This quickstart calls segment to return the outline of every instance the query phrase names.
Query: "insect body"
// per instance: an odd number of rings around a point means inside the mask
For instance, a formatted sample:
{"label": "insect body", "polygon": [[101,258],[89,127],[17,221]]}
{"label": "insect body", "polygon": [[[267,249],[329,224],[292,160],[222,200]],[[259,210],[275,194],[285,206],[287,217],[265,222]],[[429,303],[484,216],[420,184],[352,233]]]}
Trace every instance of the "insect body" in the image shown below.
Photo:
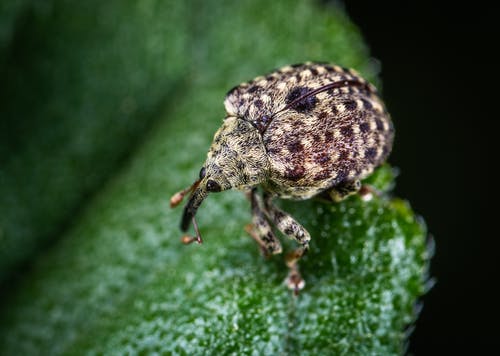
{"label": "insect body", "polygon": [[[196,238],[185,237],[184,242],[202,241],[194,216],[198,208],[209,192],[218,192],[234,188],[248,192],[251,203],[252,224],[246,229],[258,243],[265,254],[277,254],[283,250],[273,231],[273,225],[282,233],[298,242],[299,248],[287,256],[290,273],[287,282],[290,288],[299,290],[304,284],[298,272],[297,261],[307,251],[310,237],[306,229],[287,213],[273,205],[274,198],[303,200],[320,195],[336,202],[358,191],[361,187],[360,180],[367,176],[386,159],[391,150],[394,132],[390,118],[375,88],[354,71],[334,65],[309,63],[285,67],[238,86],[228,92],[224,101],[226,116],[220,129],[216,132],[205,163],[200,172],[199,179],[191,186],[171,197],[171,206],[176,206],[186,194],[191,193],[183,215],[180,228],[185,231],[193,221]],[[263,193],[259,195],[259,185]]]}

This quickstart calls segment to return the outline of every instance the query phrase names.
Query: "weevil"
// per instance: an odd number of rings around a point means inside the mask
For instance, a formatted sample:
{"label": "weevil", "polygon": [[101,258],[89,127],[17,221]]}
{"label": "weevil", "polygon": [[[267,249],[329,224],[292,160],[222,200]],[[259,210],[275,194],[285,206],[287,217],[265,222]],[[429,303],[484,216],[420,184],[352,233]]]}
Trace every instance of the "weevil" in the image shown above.
{"label": "weevil", "polygon": [[265,255],[282,253],[282,247],[272,227],[298,243],[298,248],[286,256],[286,262],[290,270],[286,280],[288,287],[296,292],[304,286],[304,281],[300,275],[297,262],[308,250],[311,237],[308,231],[292,217],[274,204],[274,198],[302,200],[320,196],[334,202],[338,202],[359,191],[361,187],[360,181],[386,160],[392,148],[394,129],[390,116],[375,87],[353,70],[330,64],[308,62],[284,67],[235,87],[227,93],[224,103],[226,115],[221,126],[215,134],[205,162],[199,173],[199,178],[189,187],[175,194],[170,201],[171,207],[178,205],[186,194],[191,194],[185,207],[181,222],[181,230],[186,231],[192,221],[196,236],[183,236],[183,243],[203,242],[195,218],[196,212],[208,193],[225,191],[232,188],[245,191],[251,202],[252,223],[246,227],[247,232],[254,238]]}

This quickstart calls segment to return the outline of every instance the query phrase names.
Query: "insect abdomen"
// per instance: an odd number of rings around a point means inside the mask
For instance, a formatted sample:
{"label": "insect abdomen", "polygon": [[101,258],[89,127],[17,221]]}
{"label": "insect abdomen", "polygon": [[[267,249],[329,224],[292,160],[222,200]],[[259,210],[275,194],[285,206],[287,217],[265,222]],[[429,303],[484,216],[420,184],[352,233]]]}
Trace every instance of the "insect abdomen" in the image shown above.
{"label": "insect abdomen", "polygon": [[307,63],[302,65],[288,66],[235,88],[228,95],[225,103],[228,110],[248,121],[261,133],[271,166],[270,176],[283,195],[302,198],[336,185],[366,177],[374,168],[385,160],[391,150],[393,138],[393,130],[390,118],[374,87],[352,70],[333,65]]}

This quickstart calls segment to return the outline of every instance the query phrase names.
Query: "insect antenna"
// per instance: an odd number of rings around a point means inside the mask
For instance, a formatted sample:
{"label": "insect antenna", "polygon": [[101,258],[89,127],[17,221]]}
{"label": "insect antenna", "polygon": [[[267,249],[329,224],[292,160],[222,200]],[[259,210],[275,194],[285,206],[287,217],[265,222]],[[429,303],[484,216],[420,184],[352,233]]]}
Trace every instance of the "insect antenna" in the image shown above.
{"label": "insect antenna", "polygon": [[185,195],[194,191],[198,186],[201,180],[200,179],[195,181],[192,185],[176,193],[171,197],[170,202],[170,207],[173,208],[180,204],[182,201]]}
{"label": "insect antenna", "polygon": [[[182,244],[189,244],[195,242],[201,245],[202,240],[198,225],[195,219],[195,215],[191,210],[193,203],[197,200],[191,199],[188,205],[190,208],[186,209],[184,215],[182,225],[184,230],[186,229],[190,216],[195,232],[195,236],[184,235],[181,239]],[[185,196],[189,193],[191,194],[191,198],[193,198],[193,192],[195,192],[199,185],[202,179],[198,179],[190,186],[176,193],[171,197],[170,202],[170,207],[173,208],[180,204]],[[201,201],[197,204],[201,203]]]}

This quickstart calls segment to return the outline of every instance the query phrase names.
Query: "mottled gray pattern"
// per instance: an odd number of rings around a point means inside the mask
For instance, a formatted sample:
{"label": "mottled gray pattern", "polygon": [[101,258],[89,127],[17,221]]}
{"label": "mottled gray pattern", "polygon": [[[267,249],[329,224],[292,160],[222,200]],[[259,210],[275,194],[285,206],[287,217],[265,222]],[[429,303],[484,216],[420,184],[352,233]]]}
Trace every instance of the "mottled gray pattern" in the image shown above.
{"label": "mottled gray pattern", "polygon": [[[308,63],[302,65],[285,67],[266,76],[256,78],[233,89],[227,95],[225,103],[228,114],[239,117],[253,124],[261,133],[269,161],[268,181],[262,182],[267,189],[284,198],[307,199],[327,189],[364,178],[386,159],[392,147],[393,129],[389,115],[375,88],[352,70],[332,65]],[[318,94],[309,96],[292,107],[287,108],[291,101],[312,90],[318,90]],[[347,81],[347,85],[342,85],[322,91],[322,87]]]}
{"label": "mottled gray pattern", "polygon": [[[189,201],[185,208],[181,226],[185,231],[193,220],[197,238],[187,238],[185,242],[202,241],[194,219],[196,211],[209,192],[217,192],[233,188],[248,191],[252,206],[252,225],[246,228],[265,254],[281,253],[282,248],[271,228],[271,223],[283,234],[295,240],[301,246],[287,257],[287,264],[290,269],[287,285],[297,291],[305,285],[300,275],[297,262],[308,249],[310,234],[290,215],[274,206],[272,199],[276,197],[290,199],[307,199],[319,194],[325,195],[333,201],[339,201],[361,189],[360,180],[368,175],[387,158],[392,147],[394,131],[389,115],[375,88],[352,70],[333,65],[312,63],[285,67],[238,86],[229,91],[224,102],[227,114],[220,129],[216,132],[199,180],[190,187],[172,197],[172,205],[178,204],[186,192],[191,192]],[[256,186],[262,186],[265,196],[263,201],[258,194]]]}

